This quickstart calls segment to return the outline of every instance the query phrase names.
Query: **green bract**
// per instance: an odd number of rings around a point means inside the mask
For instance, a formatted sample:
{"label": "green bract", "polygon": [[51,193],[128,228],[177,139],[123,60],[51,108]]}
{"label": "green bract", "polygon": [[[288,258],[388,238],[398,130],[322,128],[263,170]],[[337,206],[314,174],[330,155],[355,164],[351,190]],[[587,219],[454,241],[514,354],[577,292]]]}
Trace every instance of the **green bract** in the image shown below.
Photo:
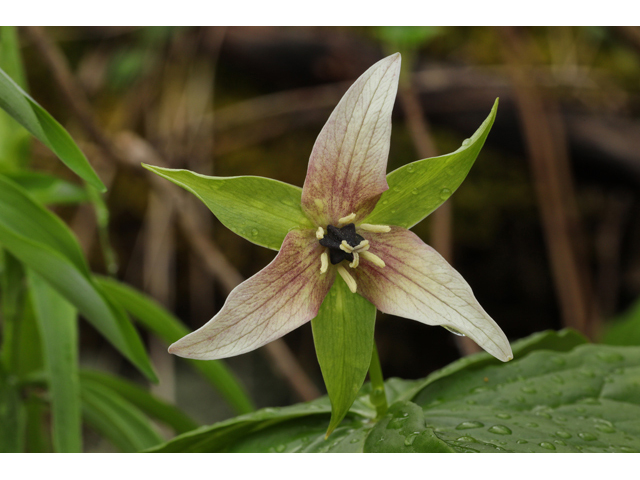
{"label": "green bract", "polygon": [[170,352],[194,359],[217,359],[245,353],[274,340],[312,319],[317,354],[332,404],[331,432],[346,414],[364,380],[372,354],[375,310],[462,332],[502,362],[510,360],[513,354],[503,332],[477,302],[467,282],[439,255],[408,229],[442,204],[461,184],[483,145],[495,117],[498,102],[476,134],[453,154],[417,161],[386,175],[391,131],[391,116],[400,74],[400,54],[392,55],[376,63],[351,86],[330,116],[314,145],[303,189],[271,180],[253,177],[218,178],[201,176],[187,171],[145,167],[196,194],[227,227],[252,242],[280,251],[272,263],[232,291],[220,312],[202,328],[171,345]]}

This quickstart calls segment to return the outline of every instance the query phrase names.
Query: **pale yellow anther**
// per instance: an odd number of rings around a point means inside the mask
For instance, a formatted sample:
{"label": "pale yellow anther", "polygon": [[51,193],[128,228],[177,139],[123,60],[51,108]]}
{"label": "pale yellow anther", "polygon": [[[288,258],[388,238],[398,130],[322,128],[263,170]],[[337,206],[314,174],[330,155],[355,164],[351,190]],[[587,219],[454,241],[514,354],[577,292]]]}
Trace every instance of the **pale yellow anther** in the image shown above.
{"label": "pale yellow anther", "polygon": [[353,252],[354,248],[347,243],[344,239],[341,243],[339,248],[347,253],[349,253]]}
{"label": "pale yellow anther", "polygon": [[356,214],[355,213],[351,213],[350,215],[343,217],[338,220],[338,224],[340,225],[344,225],[350,223],[356,218]]}
{"label": "pale yellow anther", "polygon": [[361,224],[358,228],[362,229],[363,230],[375,233],[386,233],[390,232],[391,228],[389,226],[383,225]]}
{"label": "pale yellow anther", "polygon": [[340,275],[343,279],[352,293],[356,293],[357,289],[357,285],[355,280],[342,265],[338,265],[337,270]]}
{"label": "pale yellow anther", "polygon": [[365,260],[381,268],[385,267],[385,263],[381,258],[374,254],[370,252],[366,251],[361,251],[360,254]]}
{"label": "pale yellow anther", "polygon": [[315,204],[318,211],[322,212],[324,209],[324,202],[320,199],[314,199],[314,204]]}
{"label": "pale yellow anther", "polygon": [[354,246],[354,251],[364,251],[368,250],[370,246],[368,240],[362,240],[355,248]]}
{"label": "pale yellow anther", "polygon": [[325,233],[323,228],[319,226],[316,232],[316,237],[318,240],[322,240],[324,237]]}
{"label": "pale yellow anther", "polygon": [[357,268],[359,264],[359,256],[358,252],[354,251],[353,254],[354,260],[349,265],[350,268]]}
{"label": "pale yellow anther", "polygon": [[327,272],[328,268],[329,261],[327,252],[326,251],[321,254],[321,264],[320,273],[323,274]]}

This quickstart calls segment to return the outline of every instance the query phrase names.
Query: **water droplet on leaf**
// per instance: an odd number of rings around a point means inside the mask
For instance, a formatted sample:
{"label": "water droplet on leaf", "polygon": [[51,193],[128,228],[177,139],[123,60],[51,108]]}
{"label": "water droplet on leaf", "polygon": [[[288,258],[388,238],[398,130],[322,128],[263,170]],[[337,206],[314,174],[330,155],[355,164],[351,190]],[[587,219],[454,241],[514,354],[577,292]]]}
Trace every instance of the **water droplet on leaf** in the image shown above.
{"label": "water droplet on leaf", "polygon": [[617,362],[625,360],[624,359],[624,357],[620,354],[613,352],[601,352],[597,354],[597,358],[607,363],[613,363]]}
{"label": "water droplet on leaf", "polygon": [[467,421],[461,423],[455,427],[458,430],[471,429],[483,427],[484,425],[483,423],[476,421]]}
{"label": "water droplet on leaf", "polygon": [[512,434],[512,431],[507,427],[503,425],[494,425],[487,430],[490,432],[496,434],[503,435],[507,435]]}
{"label": "water droplet on leaf", "polygon": [[547,449],[548,450],[556,450],[556,448],[552,443],[546,442],[541,442],[539,445],[543,448]]}
{"label": "water droplet on leaf", "polygon": [[463,140],[462,144],[463,148],[464,146],[468,146],[470,144],[470,140],[471,139],[467,138]]}
{"label": "water droplet on leaf", "polygon": [[589,441],[593,441],[597,440],[598,437],[594,434],[587,432],[582,432],[577,435],[584,440]]}
{"label": "water droplet on leaf", "polygon": [[258,230],[254,228],[253,230],[252,228],[251,234],[252,232],[252,236],[257,236],[259,235],[259,231]]}
{"label": "water droplet on leaf", "polygon": [[441,200],[446,200],[451,196],[452,192],[451,190],[447,188],[443,188],[440,192],[440,194],[439,195]]}

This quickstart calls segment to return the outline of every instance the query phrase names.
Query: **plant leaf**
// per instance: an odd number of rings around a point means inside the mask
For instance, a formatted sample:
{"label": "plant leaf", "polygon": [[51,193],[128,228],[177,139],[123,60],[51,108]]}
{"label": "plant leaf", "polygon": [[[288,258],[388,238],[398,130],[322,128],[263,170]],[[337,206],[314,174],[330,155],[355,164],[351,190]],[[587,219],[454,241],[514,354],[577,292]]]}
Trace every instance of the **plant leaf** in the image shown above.
{"label": "plant leaf", "polygon": [[493,124],[497,112],[498,100],[496,100],[490,114],[475,133],[456,151],[447,155],[420,160],[403,166],[388,174],[387,179],[390,188],[383,193],[374,210],[365,220],[365,223],[400,226],[409,229],[434,211],[454,193],[466,177],[481,150]]}
{"label": "plant leaf", "polygon": [[376,312],[376,307],[359,295],[351,293],[345,282],[340,278],[335,281],[323,302],[316,318],[311,321],[316,352],[332,407],[332,418],[327,430],[327,436],[338,426],[349,410],[363,384],[370,364],[373,346]]}
{"label": "plant leaf", "polygon": [[98,287],[92,281],[85,261],[76,240],[68,229],[58,218],[31,199],[23,189],[0,175],[0,243],[19,260],[39,274],[68,301],[74,305],[83,316],[152,381],[157,381],[141,340],[124,313],[106,299]]}
{"label": "plant leaf", "polygon": [[0,68],[0,108],[4,110],[19,123],[55,153],[61,161],[79,176],[100,191],[106,191],[106,188],[91,166],[86,158],[66,130]]}
{"label": "plant leaf", "polygon": [[425,452],[448,453],[454,452],[452,447],[438,438],[433,429],[426,426],[424,413],[419,406],[411,402],[406,401],[396,403],[390,407],[387,413],[375,426],[367,437],[364,446],[364,453],[383,453],[387,452],[402,453],[420,453]]}
{"label": "plant leaf", "polygon": [[640,300],[634,303],[630,308],[607,325],[601,342],[611,345],[640,345]]}
{"label": "plant leaf", "polygon": [[[0,111],[0,171],[12,171],[19,170],[25,167],[29,159],[30,136],[28,132],[11,118],[7,113]],[[15,80],[23,89],[26,85],[23,67],[21,59],[19,41],[15,27],[7,26],[0,26],[0,68]]]}
{"label": "plant leaf", "polygon": [[[105,293],[116,303],[120,305],[142,324],[147,329],[157,335],[168,344],[171,344],[189,333],[188,329],[174,316],[151,298],[125,284],[107,277],[94,277]],[[187,359],[187,361],[207,379],[211,382],[220,393],[239,414],[246,413],[256,410],[252,402],[244,389],[235,376],[226,366],[223,361],[199,361]]]}
{"label": "plant leaf", "polygon": [[25,412],[21,402],[19,389],[15,383],[4,369],[2,362],[0,362],[0,426],[0,453],[19,453],[23,451],[25,420]]}
{"label": "plant leaf", "polygon": [[75,204],[88,201],[88,197],[86,191],[81,187],[74,184],[51,175],[39,172],[19,171],[21,172],[6,172],[5,176],[26,190],[35,201],[44,205],[63,204]]}
{"label": "plant leaf", "polygon": [[143,388],[131,382],[115,376],[103,372],[83,370],[79,373],[83,383],[90,386],[99,385],[111,390],[114,395],[118,395],[148,415],[159,420],[172,428],[178,433],[183,433],[197,428],[198,424],[194,421],[180,409],[156,397]]}
{"label": "plant leaf", "polygon": [[233,177],[211,177],[184,170],[175,170],[142,164],[145,168],[192,193],[201,200],[224,225],[238,235],[255,244],[275,250],[279,250],[288,232],[294,229],[315,228],[301,209],[301,200],[302,190],[298,187],[267,178],[247,176]]}
{"label": "plant leaf", "polygon": [[45,366],[49,382],[52,408],[52,438],[55,451],[66,453],[82,452],[80,391],[78,373],[78,353],[77,316],[75,308],[50,287],[41,277],[32,271],[28,271],[28,276],[34,311],[39,326],[44,350]]}
{"label": "plant leaf", "polygon": [[96,430],[108,439],[123,452],[138,452],[151,447],[162,442],[162,438],[152,425],[148,418],[135,406],[110,389],[95,382],[87,382],[81,381],[81,392],[83,403],[83,411],[85,419]]}

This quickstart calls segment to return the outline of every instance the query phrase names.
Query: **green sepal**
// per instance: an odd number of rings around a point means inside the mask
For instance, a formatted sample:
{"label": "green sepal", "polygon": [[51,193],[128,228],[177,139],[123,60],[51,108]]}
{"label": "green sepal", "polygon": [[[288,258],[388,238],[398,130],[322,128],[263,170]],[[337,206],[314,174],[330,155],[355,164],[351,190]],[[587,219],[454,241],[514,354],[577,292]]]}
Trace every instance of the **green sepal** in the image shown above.
{"label": "green sepal", "polygon": [[4,70],[0,69],[0,108],[4,110],[14,119],[55,153],[62,162],[84,180],[102,192],[106,191],[106,188],[82,152],[65,129],[15,82],[7,74]]}
{"label": "green sepal", "polygon": [[387,175],[389,189],[383,193],[372,213],[365,220],[366,224],[393,225],[410,228],[432,213],[454,193],[466,177],[482,148],[494,122],[498,105],[497,98],[490,114],[471,138],[466,140],[458,150],[450,154],[416,161],[399,168]]}
{"label": "green sepal", "polygon": [[224,225],[235,233],[253,243],[274,250],[279,250],[287,233],[294,229],[308,229],[314,227],[301,209],[301,201],[302,189],[288,184],[267,178],[250,176],[228,177],[214,177],[197,174],[190,171],[163,168],[143,164],[144,167],[190,192],[200,199]]}
{"label": "green sepal", "polygon": [[332,407],[331,419],[327,432],[327,436],[338,426],[349,410],[364,382],[370,364],[373,347],[376,312],[376,307],[359,295],[351,292],[342,278],[338,277],[321,305],[318,316],[311,321],[316,352]]}

